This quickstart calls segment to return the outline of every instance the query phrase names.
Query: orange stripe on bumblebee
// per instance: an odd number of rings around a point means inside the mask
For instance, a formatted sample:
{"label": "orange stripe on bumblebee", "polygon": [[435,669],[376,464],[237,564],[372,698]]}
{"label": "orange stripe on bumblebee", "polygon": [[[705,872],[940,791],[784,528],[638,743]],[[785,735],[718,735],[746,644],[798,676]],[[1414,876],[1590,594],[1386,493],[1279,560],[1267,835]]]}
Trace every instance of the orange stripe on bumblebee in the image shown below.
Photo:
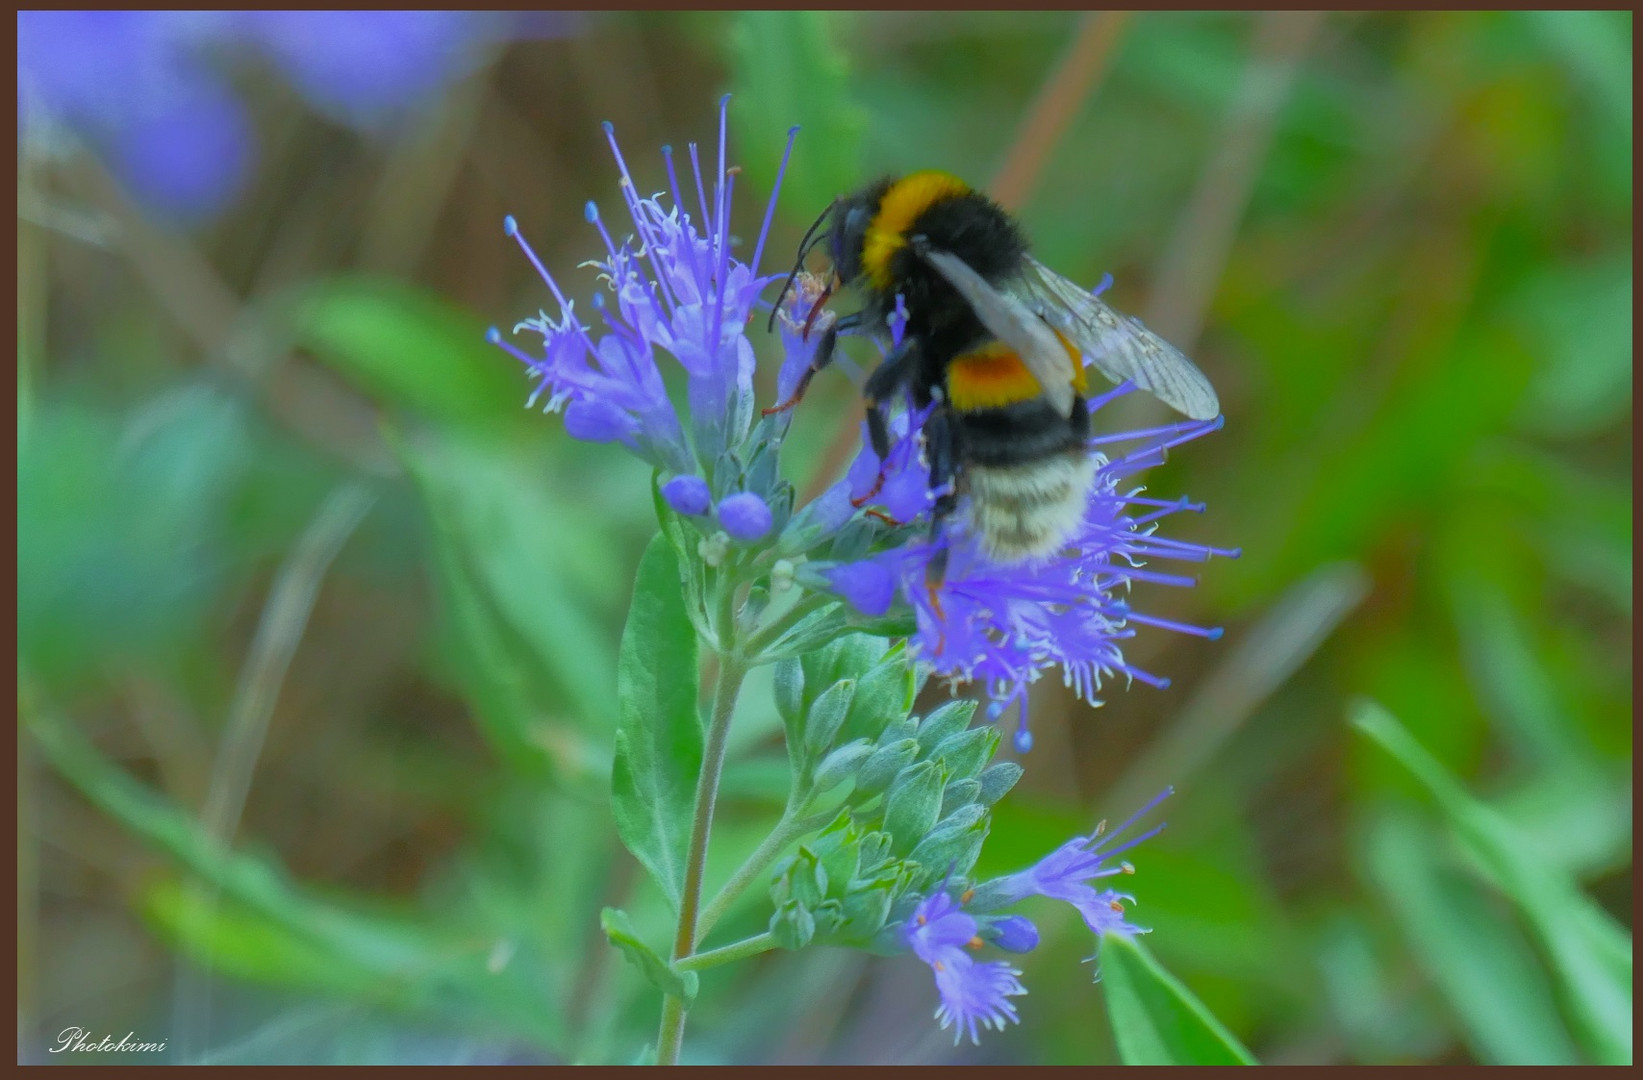
{"label": "orange stripe on bumblebee", "polygon": [[881,199],[875,216],[867,228],[862,254],[862,266],[872,284],[878,289],[889,289],[895,284],[890,265],[893,258],[907,243],[907,236],[914,223],[923,212],[939,202],[970,193],[970,187],[954,175],[935,170],[928,170],[910,174],[894,182]]}
{"label": "orange stripe on bumblebee", "polygon": [[954,357],[947,370],[947,387],[950,400],[956,409],[963,411],[1002,407],[1042,395],[1042,387],[1013,350],[1000,342],[992,342],[980,348]]}
{"label": "orange stripe on bumblebee", "polygon": [[[992,341],[979,348],[955,357],[948,366],[947,379],[949,397],[954,407],[962,411],[1002,407],[1039,396],[1043,393],[1042,386],[1021,360],[1016,352],[1000,342]],[[1080,352],[1067,338],[1056,331],[1056,335],[1068,353],[1070,384],[1081,394],[1087,392],[1087,379]]]}

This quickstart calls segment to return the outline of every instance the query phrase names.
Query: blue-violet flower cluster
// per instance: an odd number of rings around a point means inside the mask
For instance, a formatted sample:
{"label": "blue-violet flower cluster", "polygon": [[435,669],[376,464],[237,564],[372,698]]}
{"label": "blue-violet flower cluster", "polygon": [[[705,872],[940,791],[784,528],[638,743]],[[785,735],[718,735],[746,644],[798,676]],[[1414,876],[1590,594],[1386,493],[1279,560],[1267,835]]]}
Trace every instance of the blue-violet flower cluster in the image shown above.
{"label": "blue-violet flower cluster", "polygon": [[972,955],[990,943],[1006,952],[1025,953],[1036,947],[1040,936],[1031,921],[1020,915],[992,916],[985,914],[1035,895],[1068,902],[1077,910],[1098,940],[1106,933],[1129,935],[1149,932],[1128,922],[1124,902],[1135,902],[1130,895],[1092,886],[1090,882],[1135,871],[1131,863],[1112,860],[1161,831],[1162,825],[1106,849],[1172,791],[1166,790],[1108,835],[1100,825],[1091,836],[1074,838],[1027,870],[985,884],[956,898],[950,893],[946,881],[919,901],[906,921],[886,931],[931,968],[939,1000],[935,1015],[943,1028],[954,1027],[955,1043],[965,1034],[978,1043],[978,1026],[1000,1029],[1019,1018],[1009,998],[1027,993],[1019,981],[1020,971],[1006,961],[982,961]]}
{"label": "blue-violet flower cluster", "polygon": [[[921,521],[932,501],[919,433],[927,414],[905,409],[891,421],[895,444],[882,464],[865,444],[846,476],[810,503],[798,508],[775,463],[791,414],[756,419],[750,323],[769,306],[762,294],[780,275],[761,275],[760,266],[796,127],[790,134],[748,263],[734,256],[730,217],[738,170],[727,167],[724,101],[710,185],[695,144],[688,147],[689,193],[681,183],[682,164],[664,147],[667,194],[643,195],[606,124],[628,219],[615,231],[591,202],[585,211],[605,250],[594,263],[605,287],[581,313],[508,218],[506,224],[544,280],[556,306],[514,327],[540,340],[524,348],[493,329],[489,339],[518,358],[536,384],[529,401],[563,413],[567,431],[578,439],[620,443],[661,471],[665,503],[701,532],[703,558],[714,564],[732,550],[744,552],[749,573],[770,575],[777,591],[790,582],[845,603],[850,614],[839,629],[903,626],[917,657],[945,679],[984,686],[993,719],[1011,704],[1019,709],[1016,746],[1030,748],[1026,703],[1029,686],[1050,669],[1093,706],[1106,681],[1118,675],[1164,688],[1169,681],[1126,662],[1121,646],[1144,624],[1214,638],[1221,632],[1157,618],[1129,607],[1132,584],[1192,585],[1190,576],[1154,568],[1153,562],[1197,562],[1238,553],[1158,535],[1161,520],[1203,504],[1145,496],[1133,477],[1163,461],[1168,450],[1220,428],[1220,418],[1093,437],[1089,446],[1099,465],[1081,528],[1063,552],[1043,562],[1002,566],[988,561],[958,519],[934,542]],[[804,335],[820,281],[803,274],[779,316],[783,356],[775,396],[782,401],[811,360],[816,334],[834,315],[823,310]],[[925,587],[925,569],[941,544],[950,547],[945,580],[936,597]],[[1092,414],[1134,389],[1127,382],[1089,401]],[[666,384],[674,372],[684,375],[686,408],[681,414]],[[884,482],[865,508],[853,504],[871,491],[882,470]]]}

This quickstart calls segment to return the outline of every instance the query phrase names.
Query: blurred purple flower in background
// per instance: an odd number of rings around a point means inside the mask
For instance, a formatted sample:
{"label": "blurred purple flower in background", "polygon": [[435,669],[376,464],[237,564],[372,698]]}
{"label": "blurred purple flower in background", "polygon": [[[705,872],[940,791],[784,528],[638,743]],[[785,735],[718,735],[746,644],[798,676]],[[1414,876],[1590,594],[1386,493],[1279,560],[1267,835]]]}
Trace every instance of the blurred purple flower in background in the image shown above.
{"label": "blurred purple flower in background", "polygon": [[[203,222],[227,207],[244,188],[255,161],[255,135],[249,114],[225,75],[225,62],[244,52],[266,57],[314,110],[363,131],[381,132],[469,71],[489,44],[515,35],[513,15],[459,11],[285,11],[271,12],[123,11],[25,11],[18,14],[19,137],[41,147],[59,144],[62,131],[72,132],[97,147],[134,198],[153,214],[174,222]],[[537,38],[570,31],[575,24],[569,15],[545,22],[539,18],[518,26]]]}

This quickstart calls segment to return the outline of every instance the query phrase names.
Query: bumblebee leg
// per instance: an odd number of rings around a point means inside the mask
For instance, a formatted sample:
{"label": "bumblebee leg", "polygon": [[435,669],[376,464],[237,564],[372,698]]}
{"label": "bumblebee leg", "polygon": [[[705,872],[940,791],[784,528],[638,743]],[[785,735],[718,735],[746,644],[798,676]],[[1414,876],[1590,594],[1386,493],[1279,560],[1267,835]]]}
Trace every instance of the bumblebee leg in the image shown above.
{"label": "bumblebee leg", "polygon": [[770,416],[790,409],[800,402],[815,374],[829,366],[836,350],[836,339],[841,333],[848,334],[858,329],[860,324],[860,313],[854,313],[840,319],[823,331],[819,338],[809,366],[802,374],[792,394],[786,401],[762,410],[762,416]]}
{"label": "bumblebee leg", "polygon": [[884,402],[913,376],[919,363],[920,346],[917,338],[909,336],[886,356],[883,362],[870,374],[863,387],[869,442],[880,462],[879,473],[872,488],[862,496],[851,501],[858,508],[879,493],[885,478],[885,463],[891,449],[890,435]]}
{"label": "bumblebee leg", "polygon": [[[863,391],[868,411],[869,432],[874,452],[882,459],[887,457],[890,449],[888,428],[881,405],[912,377],[918,365],[921,349],[919,339],[908,335],[868,377],[864,384]],[[879,413],[877,424],[872,416]]]}

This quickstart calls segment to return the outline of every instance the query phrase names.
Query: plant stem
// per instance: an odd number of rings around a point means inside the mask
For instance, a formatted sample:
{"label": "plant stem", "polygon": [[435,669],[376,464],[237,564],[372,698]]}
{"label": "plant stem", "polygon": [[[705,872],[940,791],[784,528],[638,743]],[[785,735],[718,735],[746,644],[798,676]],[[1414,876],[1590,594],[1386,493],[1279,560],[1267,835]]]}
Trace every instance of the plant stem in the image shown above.
{"label": "plant stem", "polygon": [[799,819],[796,807],[790,806],[774,829],[734,873],[703,910],[698,923],[698,940],[702,939],[748,885],[777,858],[785,847],[795,839],[826,824],[836,815],[836,811]]}
{"label": "plant stem", "polygon": [[762,628],[749,637],[745,652],[756,661],[763,651],[775,643],[806,617],[834,602],[836,598],[822,592],[814,592],[800,599],[793,607],[774,622]]}
{"label": "plant stem", "polygon": [[[721,656],[712,716],[708,729],[693,815],[685,878],[674,942],[673,959],[677,961],[691,957],[697,938],[698,915],[709,835],[726,752],[728,731],[735,704],[746,670],[745,660],[733,650]],[[665,999],[658,1038],[657,1064],[676,1064],[683,1035],[685,1008],[679,999],[670,996]],[[729,636],[729,621],[720,619],[721,639]]]}
{"label": "plant stem", "polygon": [[674,965],[680,971],[700,970],[761,954],[777,947],[775,936],[767,931],[753,937],[718,948],[694,954]]}

